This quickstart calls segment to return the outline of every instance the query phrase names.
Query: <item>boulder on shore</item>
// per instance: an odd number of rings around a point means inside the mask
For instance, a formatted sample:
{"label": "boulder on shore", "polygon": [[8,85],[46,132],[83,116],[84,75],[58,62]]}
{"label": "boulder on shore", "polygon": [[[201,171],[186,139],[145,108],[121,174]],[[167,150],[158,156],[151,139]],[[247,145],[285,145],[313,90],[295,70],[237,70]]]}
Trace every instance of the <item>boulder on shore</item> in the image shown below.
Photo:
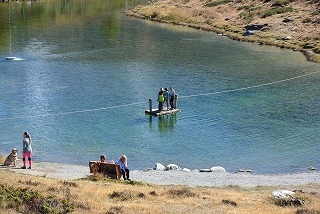
{"label": "boulder on shore", "polygon": [[156,165],[154,169],[155,170],[160,171],[164,171],[165,170],[165,166],[160,163],[156,163]]}
{"label": "boulder on shore", "polygon": [[209,169],[213,172],[226,172],[225,168],[224,168],[220,166],[215,166]]}
{"label": "boulder on shore", "polygon": [[167,164],[166,170],[181,170],[181,169],[178,165],[174,164],[169,164],[168,166]]}
{"label": "boulder on shore", "polygon": [[295,192],[287,190],[276,190],[272,192],[272,197],[274,198],[281,199],[293,197],[295,194]]}

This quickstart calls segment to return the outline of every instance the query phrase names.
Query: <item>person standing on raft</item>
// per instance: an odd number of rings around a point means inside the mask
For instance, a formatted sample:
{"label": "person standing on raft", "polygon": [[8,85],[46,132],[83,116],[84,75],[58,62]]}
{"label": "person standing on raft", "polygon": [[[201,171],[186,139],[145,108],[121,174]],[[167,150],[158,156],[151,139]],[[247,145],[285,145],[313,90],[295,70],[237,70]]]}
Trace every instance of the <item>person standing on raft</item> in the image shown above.
{"label": "person standing on raft", "polygon": [[158,111],[161,112],[163,109],[163,105],[165,98],[164,97],[164,93],[163,88],[161,88],[158,94],[158,99],[157,100],[159,103],[158,107]]}
{"label": "person standing on raft", "polygon": [[174,102],[175,96],[175,92],[173,88],[171,86],[170,89],[169,94],[170,98],[170,102],[171,110],[175,109]]}
{"label": "person standing on raft", "polygon": [[165,88],[164,91],[164,102],[166,105],[166,110],[169,110],[169,92],[167,88]]}

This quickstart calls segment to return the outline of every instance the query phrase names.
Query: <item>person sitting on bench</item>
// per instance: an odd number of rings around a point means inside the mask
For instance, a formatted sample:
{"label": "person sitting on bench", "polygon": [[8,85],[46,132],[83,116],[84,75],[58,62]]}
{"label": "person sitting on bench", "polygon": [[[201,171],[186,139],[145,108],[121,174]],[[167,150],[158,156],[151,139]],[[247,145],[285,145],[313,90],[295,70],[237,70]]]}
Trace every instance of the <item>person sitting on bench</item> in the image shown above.
{"label": "person sitting on bench", "polygon": [[122,155],[117,162],[117,164],[119,164],[123,177],[124,180],[130,180],[129,177],[129,170],[127,166],[127,157],[124,155]]}
{"label": "person sitting on bench", "polygon": [[100,158],[100,162],[103,163],[107,163],[114,164],[114,161],[113,160],[109,161],[108,162],[105,154],[101,154]]}

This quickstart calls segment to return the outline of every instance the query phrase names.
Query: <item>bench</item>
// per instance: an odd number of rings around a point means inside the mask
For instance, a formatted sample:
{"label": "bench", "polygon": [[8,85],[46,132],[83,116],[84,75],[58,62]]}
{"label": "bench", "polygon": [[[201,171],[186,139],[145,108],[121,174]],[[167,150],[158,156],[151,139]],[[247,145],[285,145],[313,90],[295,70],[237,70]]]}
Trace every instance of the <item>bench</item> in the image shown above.
{"label": "bench", "polygon": [[102,174],[106,176],[107,177],[115,179],[121,179],[122,175],[121,168],[120,170],[120,165],[116,164],[108,163],[102,163],[98,161],[89,161],[89,163],[90,173],[97,174]]}

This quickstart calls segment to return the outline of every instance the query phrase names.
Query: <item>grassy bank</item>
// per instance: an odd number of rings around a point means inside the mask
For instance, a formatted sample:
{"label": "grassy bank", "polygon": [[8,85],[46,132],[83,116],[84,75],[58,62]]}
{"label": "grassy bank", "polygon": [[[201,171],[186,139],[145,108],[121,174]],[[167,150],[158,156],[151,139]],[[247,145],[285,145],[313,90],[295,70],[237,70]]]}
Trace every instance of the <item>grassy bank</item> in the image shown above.
{"label": "grassy bank", "polygon": [[297,186],[293,186],[281,187],[281,189],[297,190],[296,197],[305,201],[305,205],[301,206],[295,206],[288,201],[272,199],[271,195],[272,191],[280,187],[267,187],[243,188],[236,186],[229,186],[221,188],[193,188],[182,186],[166,186],[150,185],[139,182],[131,181],[130,182],[109,180],[102,177],[89,177],[85,179],[70,181],[66,181],[28,175],[18,173],[2,168],[0,171],[0,213],[109,213],[107,214],[116,213],[258,213],[299,213],[314,214],[320,213],[320,184]]}
{"label": "grassy bank", "polygon": [[[262,45],[270,45],[290,49],[303,52],[309,61],[320,63],[320,2],[311,0],[208,0],[204,1],[198,0],[165,0],[151,3],[145,6],[139,6],[125,12],[126,15],[170,24],[181,25],[203,30],[212,31],[235,40],[258,43]],[[256,24],[264,27],[254,32],[253,35],[246,35],[246,27],[252,24]]]}

